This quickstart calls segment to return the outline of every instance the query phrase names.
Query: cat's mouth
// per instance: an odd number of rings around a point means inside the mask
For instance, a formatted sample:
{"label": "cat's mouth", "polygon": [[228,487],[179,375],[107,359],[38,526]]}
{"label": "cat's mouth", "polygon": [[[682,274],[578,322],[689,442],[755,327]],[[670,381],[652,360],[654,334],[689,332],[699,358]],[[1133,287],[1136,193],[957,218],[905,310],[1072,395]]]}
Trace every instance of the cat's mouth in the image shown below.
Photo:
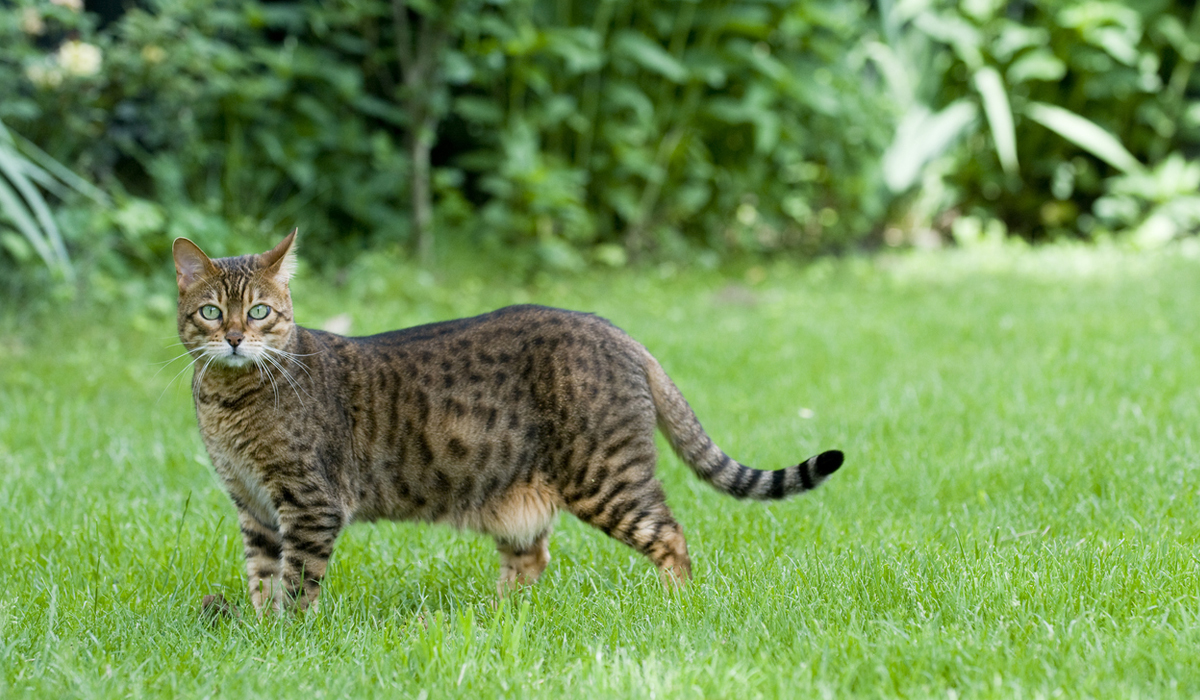
{"label": "cat's mouth", "polygon": [[241,367],[252,363],[253,359],[244,352],[238,352],[238,348],[232,348],[230,352],[219,359],[225,364],[232,367]]}
{"label": "cat's mouth", "polygon": [[224,347],[217,352],[212,353],[214,362],[229,367],[239,368],[254,363],[254,358],[245,349],[237,347]]}

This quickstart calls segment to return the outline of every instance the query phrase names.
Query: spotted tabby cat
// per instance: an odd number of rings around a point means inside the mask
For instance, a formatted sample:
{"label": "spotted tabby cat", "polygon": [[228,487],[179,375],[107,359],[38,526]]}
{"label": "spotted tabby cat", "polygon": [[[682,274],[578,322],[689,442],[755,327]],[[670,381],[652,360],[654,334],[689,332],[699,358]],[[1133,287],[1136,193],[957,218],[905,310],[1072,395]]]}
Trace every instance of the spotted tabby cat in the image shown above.
{"label": "spotted tabby cat", "polygon": [[348,523],[383,518],[443,522],[492,534],[501,556],[499,591],[536,581],[549,561],[547,541],[558,511],[565,510],[651,558],[668,584],[690,578],[690,562],[683,533],[668,508],[656,472],[655,425],[664,432],[674,450],[703,480],[737,498],[779,499],[814,488],[842,465],[842,452],[828,451],[786,469],[762,472],[736,463],[710,440],[682,395],[647,350],[616,327],[593,315],[537,306],[515,306],[478,316],[353,339],[295,325],[288,284],[295,267],[294,232],[264,254],[211,260],[193,242],[178,238],[173,246],[179,292],[178,331],[197,365],[192,388],[200,430],[212,461],[238,511],[252,603],[259,614],[294,604],[304,609],[316,600],[337,535]]}

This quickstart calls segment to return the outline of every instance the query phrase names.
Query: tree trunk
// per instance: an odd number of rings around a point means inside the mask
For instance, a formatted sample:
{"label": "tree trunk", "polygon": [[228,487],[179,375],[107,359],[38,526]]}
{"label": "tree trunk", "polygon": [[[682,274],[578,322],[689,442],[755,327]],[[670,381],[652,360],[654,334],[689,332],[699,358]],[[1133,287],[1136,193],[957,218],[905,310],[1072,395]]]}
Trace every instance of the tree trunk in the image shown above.
{"label": "tree trunk", "polygon": [[441,115],[437,114],[436,98],[446,87],[440,71],[440,58],[449,37],[449,29],[458,6],[457,0],[445,3],[431,15],[420,15],[419,26],[410,25],[406,0],[392,0],[396,45],[396,55],[404,86],[398,99],[411,120],[409,129],[407,145],[411,165],[410,178],[410,194],[413,240],[416,256],[423,265],[432,262],[434,243],[431,156]]}
{"label": "tree trunk", "polygon": [[431,185],[431,152],[434,140],[432,136],[436,128],[436,119],[426,116],[413,129],[409,136],[409,153],[411,164],[410,185],[413,231],[417,258],[422,265],[427,265],[432,262],[433,252],[433,209]]}

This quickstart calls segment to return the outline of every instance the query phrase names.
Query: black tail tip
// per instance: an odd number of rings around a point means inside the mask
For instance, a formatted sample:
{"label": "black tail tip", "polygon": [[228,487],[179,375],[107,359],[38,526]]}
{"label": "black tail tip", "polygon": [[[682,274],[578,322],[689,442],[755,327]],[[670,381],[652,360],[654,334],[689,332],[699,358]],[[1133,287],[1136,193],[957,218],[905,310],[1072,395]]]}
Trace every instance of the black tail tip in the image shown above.
{"label": "black tail tip", "polygon": [[822,477],[825,477],[837,471],[842,465],[844,460],[844,456],[842,452],[838,450],[829,450],[818,455],[814,466],[816,474]]}

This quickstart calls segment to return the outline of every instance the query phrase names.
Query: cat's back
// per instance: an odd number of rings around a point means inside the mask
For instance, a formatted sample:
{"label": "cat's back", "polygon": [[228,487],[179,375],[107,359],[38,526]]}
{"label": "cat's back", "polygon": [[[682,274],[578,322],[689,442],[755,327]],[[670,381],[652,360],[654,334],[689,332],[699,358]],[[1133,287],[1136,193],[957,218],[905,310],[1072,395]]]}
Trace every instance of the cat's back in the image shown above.
{"label": "cat's back", "polygon": [[362,337],[344,337],[308,330],[309,341],[333,352],[310,351],[338,367],[336,389],[347,404],[372,405],[377,412],[397,403],[414,408],[422,423],[446,412],[452,419],[466,414],[491,416],[493,410],[527,412],[582,399],[599,399],[648,391],[643,366],[646,350],[616,326],[594,314],[535,305],[517,305],[473,317],[428,324]]}
{"label": "cat's back", "polygon": [[510,306],[477,316],[433,323],[367,336],[348,339],[364,349],[421,351],[427,349],[447,347],[463,349],[477,345],[482,349],[522,347],[529,349],[592,340],[599,342],[621,342],[628,339],[627,335],[606,320],[594,314],[538,305],[527,304]]}

